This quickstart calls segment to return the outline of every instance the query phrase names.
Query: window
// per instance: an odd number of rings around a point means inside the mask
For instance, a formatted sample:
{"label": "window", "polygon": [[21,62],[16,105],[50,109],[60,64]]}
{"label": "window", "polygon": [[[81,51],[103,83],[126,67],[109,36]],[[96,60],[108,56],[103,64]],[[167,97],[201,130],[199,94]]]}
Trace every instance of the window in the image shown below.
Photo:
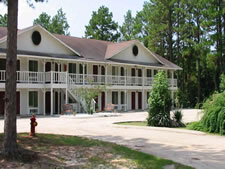
{"label": "window", "polygon": [[118,75],[118,67],[112,66],[112,74],[113,76]]}
{"label": "window", "polygon": [[112,92],[112,104],[118,104],[118,92]]}
{"label": "window", "polygon": [[120,68],[121,76],[125,76],[125,74],[124,67],[122,67]]}
{"label": "window", "polygon": [[142,70],[140,69],[138,69],[138,77],[142,77]]}
{"label": "window", "polygon": [[[79,67],[79,73],[82,74],[83,74],[83,68],[82,64],[80,64]],[[85,64],[85,73],[84,74],[87,74],[87,66]]]}
{"label": "window", "polygon": [[145,70],[147,71],[147,77],[152,77],[152,70],[150,69]]}
{"label": "window", "polygon": [[138,48],[135,44],[132,49],[134,57],[135,56],[139,55],[138,54]]}
{"label": "window", "polygon": [[74,63],[69,63],[69,73],[76,73],[76,64]]}
{"label": "window", "polygon": [[38,61],[30,60],[29,61],[29,71],[34,72],[38,72]]}
{"label": "window", "polygon": [[125,104],[125,93],[123,92],[121,92],[121,104]]}
{"label": "window", "polygon": [[33,107],[34,108],[38,107],[38,92],[36,91],[30,91],[29,94],[29,107]]}
{"label": "window", "polygon": [[29,91],[29,113],[32,114],[38,114],[38,92],[36,91]]}
{"label": "window", "polygon": [[154,70],[154,74],[155,76],[158,72],[158,70]]}

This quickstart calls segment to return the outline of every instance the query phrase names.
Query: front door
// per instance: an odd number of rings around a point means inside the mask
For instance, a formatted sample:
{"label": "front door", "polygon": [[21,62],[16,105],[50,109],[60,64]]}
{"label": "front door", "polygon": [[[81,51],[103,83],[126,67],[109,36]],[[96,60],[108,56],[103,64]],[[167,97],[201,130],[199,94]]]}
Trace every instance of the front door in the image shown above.
{"label": "front door", "polygon": [[105,105],[105,92],[102,92],[101,101],[101,111],[104,111]]}
{"label": "front door", "polygon": [[46,92],[45,95],[45,109],[46,115],[50,115],[51,111],[51,93],[50,92]]}
{"label": "front door", "polygon": [[5,109],[5,92],[0,92],[0,115],[4,115]]}
{"label": "front door", "polygon": [[136,93],[134,92],[132,92],[132,98],[131,96],[132,101],[131,99],[132,107],[131,106],[132,110],[135,110],[136,106],[135,105],[136,101],[135,96]]}
{"label": "front door", "polygon": [[18,116],[20,113],[20,92],[16,92],[16,112]]}
{"label": "front door", "polygon": [[138,109],[142,109],[142,92],[138,92]]}
{"label": "front door", "polygon": [[47,62],[45,65],[45,72],[47,72],[51,71],[51,62]]}

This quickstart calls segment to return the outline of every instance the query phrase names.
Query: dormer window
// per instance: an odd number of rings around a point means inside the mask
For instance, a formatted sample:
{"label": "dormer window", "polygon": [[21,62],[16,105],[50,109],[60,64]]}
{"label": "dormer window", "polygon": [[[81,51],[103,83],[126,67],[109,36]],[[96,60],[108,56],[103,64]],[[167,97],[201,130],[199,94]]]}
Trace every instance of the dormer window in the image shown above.
{"label": "dormer window", "polygon": [[39,45],[41,41],[41,35],[38,31],[34,31],[32,34],[32,41],[35,45]]}
{"label": "dormer window", "polygon": [[138,55],[138,47],[135,45],[134,44],[132,51],[133,51],[133,55],[136,56]]}

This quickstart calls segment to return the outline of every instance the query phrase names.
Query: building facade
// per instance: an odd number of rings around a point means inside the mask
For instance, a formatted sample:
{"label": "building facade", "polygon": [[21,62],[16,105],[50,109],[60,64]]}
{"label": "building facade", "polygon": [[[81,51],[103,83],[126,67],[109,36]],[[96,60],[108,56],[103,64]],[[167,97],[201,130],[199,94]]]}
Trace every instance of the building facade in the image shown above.
{"label": "building facade", "polygon": [[[177,80],[174,73],[181,68],[162,57],[150,51],[146,48],[137,40],[117,43],[60,35],[52,34],[40,26],[36,25],[31,27],[18,31],[17,92],[17,114],[24,115],[28,115],[33,113],[46,115],[61,114],[63,111],[63,106],[69,102],[78,104],[81,108],[82,105],[74,92],[81,87],[90,87],[94,85],[106,85],[106,90],[99,95],[96,99],[99,110],[103,111],[107,104],[114,104],[117,111],[143,110],[148,107],[147,100],[154,80],[154,76],[158,70],[165,70],[168,76],[172,99],[174,93],[177,89]],[[7,28],[0,28],[0,115],[4,114],[5,77],[6,59],[6,52]]]}

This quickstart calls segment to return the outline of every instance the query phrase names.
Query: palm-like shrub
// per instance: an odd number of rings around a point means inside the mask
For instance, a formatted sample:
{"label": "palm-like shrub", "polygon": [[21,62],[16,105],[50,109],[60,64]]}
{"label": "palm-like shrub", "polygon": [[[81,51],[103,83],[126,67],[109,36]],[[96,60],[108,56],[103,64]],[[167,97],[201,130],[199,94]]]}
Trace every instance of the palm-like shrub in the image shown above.
{"label": "palm-like shrub", "polygon": [[154,83],[150,95],[148,102],[149,106],[149,115],[147,121],[148,121],[148,125],[151,126],[170,127],[171,125],[170,113],[171,105],[171,98],[169,89],[168,80],[165,72],[163,71],[159,71],[156,75],[154,79]]}

